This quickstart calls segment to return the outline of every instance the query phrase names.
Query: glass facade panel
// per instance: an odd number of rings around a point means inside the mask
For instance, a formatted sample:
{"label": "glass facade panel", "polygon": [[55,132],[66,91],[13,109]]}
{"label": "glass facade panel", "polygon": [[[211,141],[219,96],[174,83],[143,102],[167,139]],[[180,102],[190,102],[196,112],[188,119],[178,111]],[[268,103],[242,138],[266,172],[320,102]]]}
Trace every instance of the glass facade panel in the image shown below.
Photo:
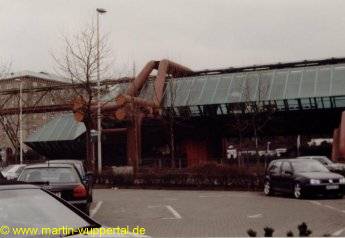
{"label": "glass facade panel", "polygon": [[269,94],[271,89],[272,83],[273,73],[271,72],[261,72],[259,77],[259,81],[257,99],[260,101],[269,99]]}
{"label": "glass facade panel", "polygon": [[332,95],[344,95],[345,93],[345,67],[336,67],[334,70],[332,85]]}
{"label": "glass facade panel", "polygon": [[313,97],[315,92],[315,86],[316,74],[316,70],[306,70],[303,74],[302,84],[301,86],[300,97]]}
{"label": "glass facade panel", "polygon": [[285,85],[287,77],[287,72],[281,71],[282,72],[277,71],[275,75],[271,91],[270,95],[270,99],[282,99],[282,98],[284,94]]}
{"label": "glass facade panel", "polygon": [[302,76],[302,71],[291,71],[289,75],[287,85],[285,94],[285,98],[289,98],[287,99],[294,98],[298,98],[299,89]]}
{"label": "glass facade panel", "polygon": [[[163,102],[165,107],[170,107],[170,106],[175,104],[176,100],[176,94],[178,85],[178,81],[176,80],[171,80],[167,82],[165,86],[165,92]],[[172,98],[171,96],[172,94]]]}
{"label": "glass facade panel", "polygon": [[334,106],[344,108],[345,106],[345,97],[335,97],[335,103],[336,105]]}
{"label": "glass facade panel", "polygon": [[234,75],[235,74],[226,74],[228,75],[224,75],[218,80],[220,80],[217,86],[215,95],[214,95],[213,99],[213,103],[218,104],[219,104],[223,103],[227,101],[227,96],[229,93],[229,88],[231,84],[232,79]]}
{"label": "glass facade panel", "polygon": [[187,105],[200,105],[199,100],[201,96],[201,94],[205,84],[207,81],[206,77],[199,77],[194,79],[194,82],[191,88],[187,103]]}
{"label": "glass facade panel", "polygon": [[301,99],[302,108],[305,109],[311,109],[313,107],[310,102],[309,98],[305,98]]}
{"label": "glass facade panel", "polygon": [[[187,102],[187,101],[190,91],[194,79],[189,79],[187,80],[177,80],[176,83],[177,84],[176,91],[176,96],[174,96],[174,91],[173,93],[173,97],[171,98],[175,98],[174,103],[175,106],[185,106]],[[169,105],[170,105],[170,102],[165,102]]]}
{"label": "glass facade panel", "polygon": [[285,110],[285,106],[284,101],[280,100],[276,101],[276,103],[278,110]]}
{"label": "glass facade panel", "polygon": [[213,97],[215,93],[220,77],[218,76],[214,76],[207,79],[201,95],[199,102],[200,105],[211,104],[213,103]]}
{"label": "glass facade panel", "polygon": [[329,96],[330,88],[331,71],[330,68],[322,68],[324,69],[320,69],[318,73],[316,89],[316,95],[319,96]]}
{"label": "glass facade panel", "polygon": [[152,100],[154,97],[154,82],[152,81],[147,81],[144,85],[141,91],[140,92],[139,97],[149,100]]}
{"label": "glass facade panel", "polygon": [[241,100],[242,93],[245,76],[244,74],[238,74],[234,76],[234,77],[231,84],[229,93],[228,97],[227,102],[231,103],[236,102],[240,102]]}
{"label": "glass facade panel", "polygon": [[248,73],[244,81],[243,86],[242,96],[242,100],[247,101],[256,101],[258,88],[258,81],[259,75],[256,73]]}

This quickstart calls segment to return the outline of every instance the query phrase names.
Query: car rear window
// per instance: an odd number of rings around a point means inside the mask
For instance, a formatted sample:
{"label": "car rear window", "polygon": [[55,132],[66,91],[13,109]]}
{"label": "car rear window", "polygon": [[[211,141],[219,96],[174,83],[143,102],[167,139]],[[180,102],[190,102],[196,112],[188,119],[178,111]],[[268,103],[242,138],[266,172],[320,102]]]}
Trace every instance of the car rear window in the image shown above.
{"label": "car rear window", "polygon": [[50,167],[48,168],[28,168],[24,169],[18,180],[28,182],[39,182],[60,183],[79,183],[80,179],[76,172],[73,168],[68,168],[60,167],[58,168],[54,167]]}

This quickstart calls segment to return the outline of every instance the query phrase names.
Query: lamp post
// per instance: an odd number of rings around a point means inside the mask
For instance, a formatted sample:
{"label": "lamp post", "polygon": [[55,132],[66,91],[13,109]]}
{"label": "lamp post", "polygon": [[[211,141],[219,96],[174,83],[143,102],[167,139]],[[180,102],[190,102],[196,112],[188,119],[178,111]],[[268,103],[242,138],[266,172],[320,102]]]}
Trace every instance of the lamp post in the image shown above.
{"label": "lamp post", "polygon": [[19,78],[18,78],[14,80],[20,83],[19,88],[19,111],[20,109],[19,116],[19,127],[20,151],[20,164],[23,164],[23,136],[22,119],[22,87],[23,81]]}
{"label": "lamp post", "polygon": [[99,16],[102,14],[106,13],[106,10],[102,8],[98,8],[96,9],[97,13],[97,89],[97,102],[98,100],[97,109],[97,129],[98,133],[97,140],[97,149],[98,169],[98,173],[101,174],[102,170],[102,145],[101,138],[102,134],[101,129],[102,131],[101,124],[101,101],[100,103],[101,98],[101,94],[100,89],[101,91],[100,78],[100,51],[99,46],[100,42],[99,35]]}

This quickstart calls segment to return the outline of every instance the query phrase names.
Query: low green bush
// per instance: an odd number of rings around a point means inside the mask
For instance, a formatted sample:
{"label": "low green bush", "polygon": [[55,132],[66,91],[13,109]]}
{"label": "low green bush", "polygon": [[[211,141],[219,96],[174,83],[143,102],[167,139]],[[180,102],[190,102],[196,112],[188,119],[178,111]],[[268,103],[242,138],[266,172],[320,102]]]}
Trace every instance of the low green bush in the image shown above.
{"label": "low green bush", "polygon": [[186,169],[143,169],[139,170],[135,178],[129,174],[116,174],[110,169],[104,171],[97,179],[97,183],[107,183],[116,186],[131,185],[145,187],[189,187],[202,188],[215,188],[243,190],[257,190],[262,189],[263,185],[264,171],[264,167],[254,165],[243,167],[239,167],[236,165],[223,165],[215,163],[209,163]]}

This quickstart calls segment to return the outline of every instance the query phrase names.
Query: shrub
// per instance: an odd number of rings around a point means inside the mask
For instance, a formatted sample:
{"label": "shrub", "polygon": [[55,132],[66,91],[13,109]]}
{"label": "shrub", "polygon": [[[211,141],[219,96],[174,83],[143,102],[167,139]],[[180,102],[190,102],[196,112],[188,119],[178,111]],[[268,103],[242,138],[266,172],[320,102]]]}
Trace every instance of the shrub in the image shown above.
{"label": "shrub", "polygon": [[257,236],[257,232],[251,229],[248,229],[247,232],[248,236],[251,237],[256,237]]}
{"label": "shrub", "polygon": [[111,167],[104,169],[103,173],[97,179],[98,183],[110,183],[118,186],[125,185],[129,185],[155,187],[179,187],[212,188],[251,190],[257,190],[263,187],[264,168],[256,165],[255,166],[239,167],[236,165],[222,165],[215,163],[209,163],[186,169],[159,169],[153,168],[147,169],[147,168],[139,170],[135,178],[129,174],[120,174],[114,173],[114,171]]}

